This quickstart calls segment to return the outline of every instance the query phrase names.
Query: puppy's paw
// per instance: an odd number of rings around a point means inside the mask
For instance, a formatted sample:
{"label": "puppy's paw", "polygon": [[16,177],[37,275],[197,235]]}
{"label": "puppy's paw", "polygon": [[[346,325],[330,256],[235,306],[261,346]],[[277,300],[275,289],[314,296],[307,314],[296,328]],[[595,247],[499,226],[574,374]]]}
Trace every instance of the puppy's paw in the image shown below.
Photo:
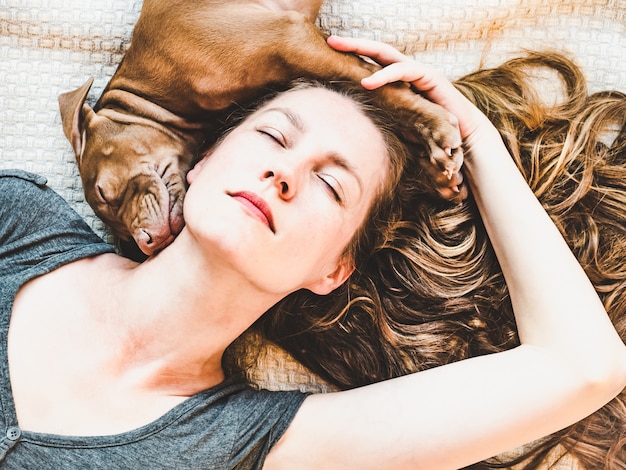
{"label": "puppy's paw", "polygon": [[457,204],[467,199],[469,193],[461,171],[454,171],[450,174],[448,169],[443,170],[440,164],[432,158],[420,158],[419,161],[423,173],[422,181],[427,188],[429,193],[436,195],[440,198]]}
{"label": "puppy's paw", "polygon": [[428,164],[424,167],[431,177],[436,190],[445,199],[456,201],[467,197],[467,190],[461,188],[463,181],[460,171],[463,163],[462,141],[457,118],[441,108],[433,117],[429,126],[420,125],[422,136],[426,142],[428,154]]}
{"label": "puppy's paw", "polygon": [[457,118],[440,105],[434,103],[414,92],[405,84],[395,84],[379,89],[383,99],[392,104],[402,133],[408,142],[415,144],[421,149],[420,154],[425,158],[419,159],[428,180],[423,182],[443,199],[455,202],[459,202],[467,198],[468,193],[463,184],[462,176],[460,172],[463,162],[462,139]]}

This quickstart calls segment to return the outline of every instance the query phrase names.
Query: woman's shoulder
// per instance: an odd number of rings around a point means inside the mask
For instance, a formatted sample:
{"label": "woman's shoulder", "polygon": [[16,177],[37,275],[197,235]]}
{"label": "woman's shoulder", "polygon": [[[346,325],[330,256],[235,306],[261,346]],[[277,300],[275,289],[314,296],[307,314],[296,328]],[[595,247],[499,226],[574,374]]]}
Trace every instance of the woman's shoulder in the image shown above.
{"label": "woman's shoulder", "polygon": [[10,169],[8,170],[0,170],[0,222],[13,218],[21,219],[28,218],[30,214],[37,214],[44,208],[37,204],[38,201],[46,201],[46,206],[56,203],[63,206],[63,198],[50,197],[52,193],[56,194],[47,186],[47,179],[43,176],[18,169]]}
{"label": "woman's shoulder", "polygon": [[70,206],[65,200],[47,185],[46,178],[23,170],[0,170],[0,273],[13,272],[25,267],[36,265],[48,259],[57,258],[61,254],[70,254],[78,251],[93,254],[114,250],[94,233],[85,221]]}
{"label": "woman's shoulder", "polygon": [[19,169],[0,169],[0,186],[2,189],[0,196],[1,200],[17,198],[21,192],[38,188],[40,189],[46,186],[47,182],[46,178],[40,175]]}
{"label": "woman's shoulder", "polygon": [[63,198],[47,185],[47,179],[43,176],[18,169],[0,170],[0,223],[6,225],[7,221],[17,220],[22,224],[32,219],[38,219],[47,215],[52,217],[57,216],[81,219]]}

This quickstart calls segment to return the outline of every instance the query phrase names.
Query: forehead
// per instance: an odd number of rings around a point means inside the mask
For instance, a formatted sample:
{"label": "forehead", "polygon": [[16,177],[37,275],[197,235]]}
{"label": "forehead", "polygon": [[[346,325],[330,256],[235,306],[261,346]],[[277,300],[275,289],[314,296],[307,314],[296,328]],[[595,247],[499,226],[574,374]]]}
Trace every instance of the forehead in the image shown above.
{"label": "forehead", "polygon": [[348,97],[328,89],[315,87],[287,91],[273,99],[257,111],[256,115],[276,115],[293,131],[304,135],[318,143],[320,147],[324,147],[325,152],[339,154],[368,179],[372,179],[376,184],[382,180],[388,160],[388,153],[382,133],[361,109],[361,105]]}
{"label": "forehead", "polygon": [[278,106],[284,106],[294,111],[294,113],[308,119],[314,119],[321,116],[326,120],[333,120],[339,117],[348,116],[354,121],[352,125],[366,127],[376,134],[378,131],[374,125],[361,110],[359,105],[352,99],[337,92],[325,88],[312,86],[288,91],[280,94],[264,105],[261,109],[262,110]]}

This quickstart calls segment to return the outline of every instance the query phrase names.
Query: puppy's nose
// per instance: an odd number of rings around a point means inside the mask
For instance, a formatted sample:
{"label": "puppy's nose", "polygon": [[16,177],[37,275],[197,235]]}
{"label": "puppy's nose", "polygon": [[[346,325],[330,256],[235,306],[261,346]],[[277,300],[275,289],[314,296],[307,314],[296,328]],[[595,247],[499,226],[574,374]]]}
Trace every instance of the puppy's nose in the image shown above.
{"label": "puppy's nose", "polygon": [[141,227],[136,233],[134,238],[137,245],[142,252],[149,256],[153,255],[169,244],[172,241],[174,237],[169,230],[165,231],[162,233],[157,233]]}

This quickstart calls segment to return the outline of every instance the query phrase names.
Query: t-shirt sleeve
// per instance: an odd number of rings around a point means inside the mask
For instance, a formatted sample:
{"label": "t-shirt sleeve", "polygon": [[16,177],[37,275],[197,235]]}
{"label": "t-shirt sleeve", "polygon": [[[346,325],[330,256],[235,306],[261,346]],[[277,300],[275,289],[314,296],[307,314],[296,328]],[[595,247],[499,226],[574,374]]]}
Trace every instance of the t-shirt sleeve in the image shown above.
{"label": "t-shirt sleeve", "polygon": [[86,223],[67,203],[64,199],[46,185],[46,178],[20,170],[1,170],[0,175],[0,274],[4,274],[43,263],[60,255],[66,255],[88,249],[93,250],[94,245],[101,245],[95,252],[113,251],[113,249],[94,233]]}
{"label": "t-shirt sleeve", "polygon": [[278,392],[263,390],[248,390],[229,398],[234,402],[229,409],[236,410],[239,427],[232,451],[231,457],[232,469],[261,469],[269,452],[282,436],[292,421],[304,400],[309,395],[298,391],[286,392]]}

